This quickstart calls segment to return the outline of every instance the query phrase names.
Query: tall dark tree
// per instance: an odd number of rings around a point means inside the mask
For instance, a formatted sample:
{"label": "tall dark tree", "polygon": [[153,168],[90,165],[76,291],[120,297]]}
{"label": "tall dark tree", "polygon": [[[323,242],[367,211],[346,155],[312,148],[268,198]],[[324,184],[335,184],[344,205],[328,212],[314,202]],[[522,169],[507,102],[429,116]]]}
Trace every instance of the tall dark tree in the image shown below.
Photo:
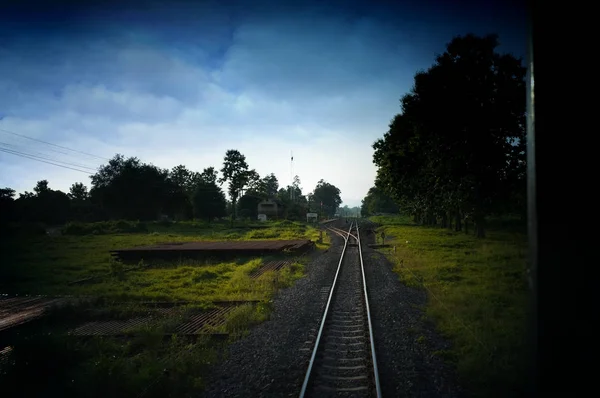
{"label": "tall dark tree", "polygon": [[33,189],[35,193],[35,194],[39,196],[41,194],[46,193],[50,191],[49,184],[47,180],[39,180],[36,185]]}
{"label": "tall dark tree", "polygon": [[397,213],[399,209],[397,205],[392,198],[383,192],[380,188],[376,187],[371,187],[362,202],[362,205],[360,209],[361,214],[364,216],[372,215],[378,213]]}
{"label": "tall dark tree", "polygon": [[277,193],[279,188],[279,184],[278,180],[275,175],[272,173],[262,179],[261,191],[266,197],[271,198],[275,197]]}
{"label": "tall dark tree", "polygon": [[15,190],[7,187],[0,189],[0,223],[5,223],[17,220],[16,219],[15,204]]}
{"label": "tall dark tree", "polygon": [[82,183],[74,183],[70,188],[69,194],[68,195],[71,200],[78,202],[82,202],[86,201],[89,197],[89,195],[87,187]]}
{"label": "tall dark tree", "polygon": [[174,189],[168,178],[169,174],[168,170],[163,170],[149,164],[144,164],[138,159],[133,157],[126,159],[121,155],[117,155],[106,164],[100,167],[97,173],[91,176],[92,182],[92,188],[90,194],[93,200],[97,202],[110,218],[117,219],[121,218],[126,219],[152,220],[157,218],[167,207],[167,202]]}
{"label": "tall dark tree", "polygon": [[87,187],[82,183],[74,183],[70,188],[69,194],[67,194],[71,202],[71,219],[81,221],[91,221],[95,219],[95,214],[93,205],[92,205]]}
{"label": "tall dark tree", "polygon": [[198,178],[198,173],[189,170],[186,166],[182,165],[178,165],[172,169],[169,173],[169,178],[174,185],[176,186],[184,193],[191,196],[194,190],[195,184]]}
{"label": "tall dark tree", "polygon": [[265,198],[264,194],[255,190],[251,189],[245,192],[239,199],[237,204],[238,208],[238,214],[242,217],[247,218],[256,219],[258,214],[258,204]]}
{"label": "tall dark tree", "polygon": [[216,218],[225,216],[227,203],[225,196],[221,189],[213,179],[208,181],[199,183],[192,197],[193,208],[195,217],[205,219],[209,222]]}
{"label": "tall dark tree", "polygon": [[325,215],[329,216],[333,216],[339,207],[342,202],[340,195],[341,191],[335,186],[321,179],[317,184],[313,192],[313,198],[316,202],[317,209],[322,209]]}
{"label": "tall dark tree", "polygon": [[377,185],[390,194],[417,219],[430,224],[440,219],[445,226],[454,217],[457,225],[461,218],[467,217],[475,221],[477,236],[483,237],[486,214],[503,209],[506,203],[523,184],[525,161],[525,69],[519,60],[510,55],[502,55],[494,52],[499,43],[496,35],[481,37],[466,35],[452,40],[444,53],[438,56],[435,64],[426,71],[416,74],[414,88],[401,99],[402,113],[394,118],[387,133],[374,144],[374,162],[378,166]]}
{"label": "tall dark tree", "polygon": [[35,194],[30,192],[26,192],[17,199],[14,204],[15,206],[16,218],[21,221],[32,222],[40,222],[53,225],[65,223],[70,218],[70,201],[68,195],[61,191],[51,189],[47,180],[38,181],[34,189]]}
{"label": "tall dark tree", "polygon": [[218,180],[221,184],[225,182],[229,182],[228,192],[231,199],[234,211],[233,216],[235,220],[237,207],[236,205],[239,197],[243,190],[254,185],[258,185],[259,177],[255,170],[248,170],[248,165],[245,156],[236,150],[227,150],[224,160],[223,168],[221,169],[222,177]]}
{"label": "tall dark tree", "polygon": [[208,184],[216,184],[217,182],[218,173],[216,169],[213,167],[208,167],[203,170],[203,171],[199,176],[200,180],[205,183]]}

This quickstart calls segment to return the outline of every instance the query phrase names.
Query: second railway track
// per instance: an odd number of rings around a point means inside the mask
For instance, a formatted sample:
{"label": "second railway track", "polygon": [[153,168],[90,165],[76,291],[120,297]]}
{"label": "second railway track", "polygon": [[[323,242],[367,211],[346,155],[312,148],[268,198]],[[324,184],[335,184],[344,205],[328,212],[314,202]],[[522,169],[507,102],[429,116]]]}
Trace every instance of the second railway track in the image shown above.
{"label": "second railway track", "polygon": [[352,222],[347,232],[337,228],[327,228],[344,238],[344,244],[332,286],[325,309],[300,394],[300,398],[309,397],[381,397],[371,321],[358,222]]}

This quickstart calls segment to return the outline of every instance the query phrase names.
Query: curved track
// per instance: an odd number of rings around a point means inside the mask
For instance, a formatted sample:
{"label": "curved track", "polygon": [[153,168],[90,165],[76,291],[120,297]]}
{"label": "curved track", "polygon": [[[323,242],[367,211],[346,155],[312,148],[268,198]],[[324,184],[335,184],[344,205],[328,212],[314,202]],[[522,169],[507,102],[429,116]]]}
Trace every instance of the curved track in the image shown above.
{"label": "curved track", "polygon": [[[348,231],[333,227],[326,228],[343,237],[344,243],[338,266],[329,295],[302,388],[300,397],[381,397],[373,335],[358,223],[354,221]],[[356,241],[354,245],[348,241]]]}

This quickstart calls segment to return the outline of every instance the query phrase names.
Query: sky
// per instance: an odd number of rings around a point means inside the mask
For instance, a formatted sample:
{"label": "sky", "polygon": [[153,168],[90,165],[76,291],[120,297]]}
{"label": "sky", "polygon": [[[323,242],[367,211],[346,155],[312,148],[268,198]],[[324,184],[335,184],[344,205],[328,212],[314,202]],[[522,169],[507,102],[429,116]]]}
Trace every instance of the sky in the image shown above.
{"label": "sky", "polygon": [[[415,73],[431,65],[455,35],[498,33],[501,51],[525,58],[527,25],[524,7],[511,1],[337,1],[226,1],[64,2],[32,2],[27,0],[0,6],[0,186],[30,192],[38,180],[48,179],[50,188],[67,191],[75,181],[90,185],[90,174],[118,152],[167,169],[182,164],[195,171],[212,166],[220,170],[226,149],[238,149],[261,176],[274,172],[282,186],[290,184],[293,173],[299,176],[303,193],[309,193],[321,178],[339,188],[344,205],[358,206],[375,180],[372,143],[384,135],[393,116],[400,112],[400,98],[411,89]],[[33,160],[31,154],[38,158],[64,167]]]}

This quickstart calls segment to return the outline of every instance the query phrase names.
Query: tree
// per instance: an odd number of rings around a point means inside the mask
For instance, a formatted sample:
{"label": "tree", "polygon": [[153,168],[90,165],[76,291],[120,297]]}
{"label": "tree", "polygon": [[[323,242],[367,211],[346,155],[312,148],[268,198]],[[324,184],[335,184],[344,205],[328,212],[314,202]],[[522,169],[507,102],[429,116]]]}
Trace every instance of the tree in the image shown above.
{"label": "tree", "polygon": [[168,176],[167,185],[168,192],[166,202],[164,203],[163,212],[173,216],[174,218],[182,220],[190,219],[193,215],[192,197],[200,178],[200,174],[192,171],[183,165],[179,165],[171,169]]}
{"label": "tree", "polygon": [[218,174],[214,167],[209,167],[204,169],[200,176],[199,176],[201,181],[207,184],[216,184],[217,180]]}
{"label": "tree", "polygon": [[495,52],[498,42],[496,35],[478,37],[470,35],[456,37],[447,46],[447,50],[436,58],[436,63],[426,71],[416,73],[414,88],[401,99],[402,112],[391,121],[389,131],[374,144],[374,161],[378,168],[376,186],[388,193],[406,210],[413,214],[415,219],[427,224],[435,224],[440,219],[443,226],[450,226],[453,217],[457,227],[465,217],[475,220],[477,237],[483,237],[486,214],[503,210],[508,200],[523,187],[525,162],[525,69],[519,60],[510,55],[500,55]]}
{"label": "tree", "polygon": [[14,198],[15,194],[15,190],[7,187],[0,189],[0,222],[4,223],[16,220],[15,207],[15,200]]}
{"label": "tree", "polygon": [[59,190],[53,190],[49,188],[49,184],[47,180],[39,180],[34,188],[35,194],[27,191],[23,194],[14,202],[15,220],[30,222],[41,222],[49,224],[61,224],[67,221],[70,216],[70,201],[68,195]]}
{"label": "tree", "polygon": [[321,179],[317,184],[313,192],[313,200],[316,200],[316,204],[326,215],[330,217],[334,215],[337,210],[342,202],[340,195],[341,191],[333,185]]}
{"label": "tree", "polygon": [[130,219],[149,220],[156,219],[160,213],[170,208],[169,201],[178,188],[169,180],[169,171],[161,169],[149,164],[145,164],[135,157],[126,159],[121,155],[117,155],[106,164],[100,167],[97,173],[91,176],[92,184],[90,195],[93,201],[99,204],[109,218],[118,219]]}
{"label": "tree", "polygon": [[86,201],[89,197],[89,195],[87,187],[82,183],[75,183],[70,187],[70,191],[68,195],[71,200],[78,202],[82,202]]}
{"label": "tree", "polygon": [[194,213],[195,218],[203,218],[210,222],[212,220],[217,217],[222,217],[226,215],[226,208],[227,204],[225,196],[221,189],[214,180],[212,182],[209,178],[209,181],[198,184],[192,198]]}
{"label": "tree", "polygon": [[198,180],[198,173],[190,171],[186,166],[182,165],[178,165],[172,169],[169,173],[169,178],[173,184],[179,188],[179,190],[187,195],[191,196],[194,192],[195,186]]}
{"label": "tree", "polygon": [[90,221],[94,219],[94,208],[90,200],[90,199],[87,187],[82,183],[74,183],[70,188],[68,195],[71,203],[71,219],[82,221]]}
{"label": "tree", "polygon": [[49,192],[50,190],[48,186],[48,181],[46,180],[40,180],[42,181],[38,181],[36,185],[33,189],[37,196],[38,195]]}
{"label": "tree", "polygon": [[397,205],[390,196],[386,195],[380,188],[376,187],[371,187],[362,202],[362,205],[360,209],[361,214],[364,216],[372,215],[378,213],[396,213],[400,210]]}
{"label": "tree", "polygon": [[260,192],[268,198],[273,198],[277,194],[279,187],[278,178],[277,180],[276,176],[272,173],[262,178],[262,184]]}
{"label": "tree", "polygon": [[19,194],[19,199],[27,199],[35,197],[35,194],[31,192],[27,191],[24,191],[24,193]]}
{"label": "tree", "polygon": [[16,190],[6,187],[1,189],[0,190],[0,201],[4,202],[5,201],[14,201],[15,191]]}
{"label": "tree", "polygon": [[258,204],[264,199],[264,195],[257,191],[253,190],[247,190],[239,199],[237,204],[238,208],[239,215],[253,219],[256,219],[258,215]]}
{"label": "tree", "polygon": [[246,162],[245,156],[236,150],[227,150],[224,160],[223,168],[221,170],[222,176],[219,180],[219,183],[229,182],[228,192],[232,202],[233,210],[233,219],[235,219],[237,207],[236,204],[241,193],[247,186],[251,187],[259,182],[259,177],[255,170],[248,170],[248,166]]}

